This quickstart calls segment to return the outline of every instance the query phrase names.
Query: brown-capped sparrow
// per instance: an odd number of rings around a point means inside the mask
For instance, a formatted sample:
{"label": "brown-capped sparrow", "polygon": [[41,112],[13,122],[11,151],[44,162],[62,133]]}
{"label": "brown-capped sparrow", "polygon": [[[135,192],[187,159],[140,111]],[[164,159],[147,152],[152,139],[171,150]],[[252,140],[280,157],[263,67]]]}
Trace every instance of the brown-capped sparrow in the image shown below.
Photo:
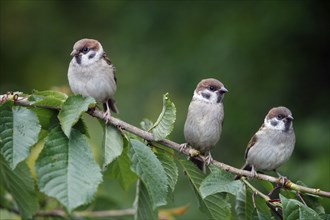
{"label": "brown-capped sparrow", "polygon": [[[181,151],[188,145],[194,149],[199,151],[201,154],[206,156],[208,165],[211,162],[212,158],[210,151],[217,143],[219,141],[222,130],[224,115],[224,109],[223,102],[224,94],[228,91],[221,82],[216,79],[210,78],[208,79],[204,79],[199,82],[195,90],[189,106],[184,128],[184,136],[187,143],[181,145]],[[204,163],[191,158],[192,161],[197,164],[200,169],[204,170]]]}
{"label": "brown-capped sparrow", "polygon": [[73,57],[69,65],[68,74],[69,85],[74,94],[80,94],[85,97],[89,96],[94,98],[98,102],[103,103],[105,110],[104,116],[107,123],[110,118],[110,109],[117,114],[118,110],[115,104],[114,96],[117,87],[116,85],[115,68],[110,60],[106,55],[101,44],[97,40],[91,39],[81,39],[74,44],[71,54]]}
{"label": "brown-capped sparrow", "polygon": [[[281,178],[281,175],[275,170],[280,166],[287,161],[290,157],[294,149],[295,141],[295,135],[292,123],[293,118],[291,112],[288,108],[284,107],[275,107],[270,110],[266,116],[263,124],[260,128],[251,139],[248,144],[245,154],[246,162],[242,169],[251,171],[255,177],[256,173],[257,175],[256,170],[260,170],[269,171],[274,170]],[[238,179],[242,176],[236,176],[235,180]]]}

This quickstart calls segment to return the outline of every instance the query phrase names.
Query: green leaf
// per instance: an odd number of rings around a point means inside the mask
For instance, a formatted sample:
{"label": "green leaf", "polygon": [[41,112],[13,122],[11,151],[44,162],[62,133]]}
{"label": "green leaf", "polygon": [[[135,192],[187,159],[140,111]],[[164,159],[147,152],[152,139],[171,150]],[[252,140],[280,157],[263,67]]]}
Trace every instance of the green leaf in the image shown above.
{"label": "green leaf", "polygon": [[111,170],[110,176],[114,178],[115,179],[119,180],[121,186],[124,190],[128,190],[129,187],[136,181],[137,177],[135,173],[130,169],[131,163],[130,159],[128,155],[128,151],[130,146],[130,142],[125,138],[124,139],[124,146],[122,154],[110,164],[109,170]]}
{"label": "green leaf", "polygon": [[75,129],[73,128],[69,139],[65,135],[59,127],[57,127],[51,131],[45,140],[45,145],[36,162],[36,172],[38,179],[38,184],[40,191],[45,193],[46,195],[54,197],[64,205],[70,213],[75,208],[91,201],[95,194],[98,186],[102,180],[102,178],[99,167],[94,160],[92,153],[84,135]]}
{"label": "green leaf", "polygon": [[[325,212],[325,210],[321,203],[321,199],[323,199],[319,196],[311,194],[300,194],[307,205],[309,207],[316,211],[319,214],[324,214]],[[308,186],[302,182],[302,181],[299,180],[295,183],[302,186]],[[287,198],[291,198],[284,194],[283,191],[287,191],[289,190],[284,190],[280,193]],[[294,197],[292,198],[296,198],[297,196],[296,192],[294,190]]]}
{"label": "green leaf", "polygon": [[165,139],[172,131],[174,126],[174,123],[176,119],[176,109],[174,103],[172,103],[168,97],[168,93],[167,93],[163,95],[163,109],[156,122],[153,126],[151,130],[152,133],[155,140],[157,141]]}
{"label": "green leaf", "polygon": [[41,129],[38,119],[34,112],[24,107],[18,106],[12,106],[12,102],[6,102],[0,106],[0,151],[12,169],[15,169],[16,165],[28,157],[30,148],[38,141],[38,136]]}
{"label": "green leaf", "polygon": [[90,137],[88,132],[87,127],[83,119],[84,118],[80,118],[77,123],[72,127],[77,130],[81,133],[87,136],[88,137]]}
{"label": "green leaf", "polygon": [[[68,96],[64,93],[56,91],[50,90],[40,91],[34,90],[32,94],[29,98],[28,100],[33,103],[47,99],[52,100],[56,100],[62,103],[66,100]],[[54,105],[49,105],[52,106],[56,106]]]}
{"label": "green leaf", "polygon": [[115,159],[122,154],[123,148],[123,138],[121,134],[114,126],[110,125],[105,125],[105,130],[103,148],[104,158],[103,169],[108,165]]}
{"label": "green leaf", "polygon": [[320,218],[323,220],[330,220],[330,214],[320,214]]}
{"label": "green leaf", "polygon": [[311,219],[315,220],[319,220],[321,219],[319,215],[312,209],[306,206],[300,202],[294,199],[288,199],[283,196],[280,193],[280,198],[282,203],[283,209],[283,218],[287,220],[296,219],[307,220]]}
{"label": "green leaf", "polygon": [[49,109],[41,108],[35,108],[31,109],[36,115],[43,130],[48,130],[48,131],[55,127],[59,122],[57,117],[58,111]]}
{"label": "green leaf", "polygon": [[61,106],[64,103],[68,96],[66,94],[59,92],[50,90],[42,91],[37,91],[35,90],[31,96],[28,99],[33,106],[45,106],[57,108]]}
{"label": "green leaf", "polygon": [[17,204],[18,208],[23,219],[31,219],[37,208],[37,199],[34,187],[34,183],[29,169],[25,162],[18,164],[14,170],[9,167],[1,155],[0,156],[0,160],[1,180],[0,182],[11,195]]}
{"label": "green leaf", "polygon": [[137,184],[137,188],[136,195],[134,203],[134,207],[136,211],[134,218],[135,220],[146,219],[158,219],[157,217],[158,211],[153,209],[152,199],[151,198],[146,187],[142,181],[140,180],[138,180]]}
{"label": "green leaf", "polygon": [[83,112],[87,112],[88,108],[96,105],[96,102],[94,98],[90,97],[83,97],[80,95],[74,95],[76,96],[71,96],[67,98],[67,99],[63,105],[61,110],[58,115],[62,129],[66,136],[68,137],[70,136],[71,128],[77,123]]}
{"label": "green leaf", "polygon": [[148,131],[153,128],[153,122],[148,119],[142,119],[144,120],[140,122],[140,125],[143,130]]}
{"label": "green leaf", "polygon": [[166,174],[160,162],[155,155],[151,150],[151,149],[141,142],[133,139],[131,142],[132,146],[129,151],[129,156],[131,160],[132,164],[131,166],[131,170],[138,175],[145,185],[148,191],[153,205],[153,209],[162,205],[166,205],[167,188],[168,182]]}
{"label": "green leaf", "polygon": [[[221,170],[213,165],[210,166],[210,167],[212,171],[210,175],[207,176],[205,180],[201,183],[200,190],[202,197],[203,198],[204,198],[210,195],[222,192],[227,192],[235,196],[236,196],[239,190],[242,186],[242,182],[240,181],[235,181],[234,179],[234,175],[225,171]],[[216,169],[212,169],[213,166]]]}
{"label": "green leaf", "polygon": [[267,205],[264,199],[257,195],[255,196],[256,210],[256,214],[258,219],[260,220],[264,220],[275,219],[273,215],[272,217],[271,210]]}
{"label": "green leaf", "polygon": [[174,152],[172,149],[162,149],[164,150],[159,150],[155,153],[157,157],[161,163],[164,169],[167,176],[169,187],[171,190],[173,192],[178,179],[178,168],[173,158]]}
{"label": "green leaf", "polygon": [[202,199],[201,193],[199,190],[200,186],[202,182],[205,178],[205,174],[198,169],[191,161],[185,160],[180,160],[180,164],[181,164],[185,172],[191,183],[199,201],[201,206],[201,210],[205,212],[213,219],[231,219],[231,206],[229,202],[228,201],[228,197],[223,193],[219,193],[208,196],[204,199]]}
{"label": "green leaf", "polygon": [[248,187],[247,190],[245,185],[242,185],[242,186],[238,192],[236,198],[235,210],[237,215],[239,219],[244,220],[251,220],[254,208],[252,202],[252,193],[250,189]]}

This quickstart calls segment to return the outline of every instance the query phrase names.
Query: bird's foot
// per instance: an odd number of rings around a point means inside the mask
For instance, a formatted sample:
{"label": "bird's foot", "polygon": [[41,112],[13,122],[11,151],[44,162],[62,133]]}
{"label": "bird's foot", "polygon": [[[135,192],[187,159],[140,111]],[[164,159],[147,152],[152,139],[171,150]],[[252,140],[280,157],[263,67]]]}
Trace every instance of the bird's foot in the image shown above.
{"label": "bird's foot", "polygon": [[286,182],[288,181],[287,177],[283,176],[278,172],[275,169],[274,171],[278,176],[279,177],[279,181],[278,181],[276,186],[267,194],[269,197],[278,189],[285,187]]}
{"label": "bird's foot", "polygon": [[251,170],[252,176],[252,178],[255,178],[257,175],[257,173],[253,165],[252,166]]}
{"label": "bird's foot", "polygon": [[103,118],[105,119],[105,123],[108,124],[110,122],[111,116],[110,109],[106,109],[108,110],[104,113]]}
{"label": "bird's foot", "polygon": [[180,151],[181,152],[187,148],[188,147],[188,143],[182,143],[184,144],[180,144],[179,152]]}
{"label": "bird's foot", "polygon": [[210,164],[213,160],[211,153],[212,152],[208,152],[208,154],[205,158],[205,162],[207,166],[210,165]]}

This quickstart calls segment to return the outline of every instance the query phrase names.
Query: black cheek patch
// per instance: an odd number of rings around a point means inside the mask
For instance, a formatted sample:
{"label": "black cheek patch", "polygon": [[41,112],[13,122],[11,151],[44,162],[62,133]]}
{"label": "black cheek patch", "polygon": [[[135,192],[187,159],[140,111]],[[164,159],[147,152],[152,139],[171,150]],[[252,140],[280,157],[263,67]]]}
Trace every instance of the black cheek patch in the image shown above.
{"label": "black cheek patch", "polygon": [[89,59],[93,59],[91,58],[95,57],[96,53],[91,53],[88,57]]}
{"label": "black cheek patch", "polygon": [[277,121],[273,120],[271,121],[271,125],[275,127],[278,123]]}
{"label": "black cheek patch", "polygon": [[210,94],[206,93],[204,93],[202,92],[201,94],[204,98],[209,99],[210,99]]}
{"label": "black cheek patch", "polygon": [[80,66],[81,62],[81,56],[75,56],[76,61]]}

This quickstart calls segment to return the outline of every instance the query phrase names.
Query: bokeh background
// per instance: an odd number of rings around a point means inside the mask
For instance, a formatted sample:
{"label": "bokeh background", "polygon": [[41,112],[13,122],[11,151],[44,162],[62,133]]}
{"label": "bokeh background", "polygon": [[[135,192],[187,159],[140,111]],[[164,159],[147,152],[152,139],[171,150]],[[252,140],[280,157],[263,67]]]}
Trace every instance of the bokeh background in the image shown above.
{"label": "bokeh background", "polygon": [[[283,105],[289,108],[293,113],[297,141],[295,150],[290,160],[278,170],[294,181],[300,180],[309,186],[330,191],[330,103],[329,98],[330,48],[329,3],[316,1],[107,1],[64,1],[38,0],[33,1],[1,0],[0,15],[1,66],[0,89],[1,94],[11,91],[21,91],[29,94],[33,89],[42,90],[58,88],[68,92],[67,71],[73,44],[78,40],[85,37],[99,39],[117,69],[118,87],[116,98],[120,113],[117,117],[137,126],[144,117],[155,121],[161,110],[162,94],[169,92],[171,100],[177,105],[177,119],[174,130],[170,138],[179,143],[184,142],[182,131],[188,106],[196,85],[201,79],[211,77],[216,78],[223,82],[229,91],[225,97],[225,122],[221,141],[212,152],[215,159],[237,167],[242,165],[246,145],[250,138],[260,126],[265,115],[271,107]],[[134,198],[134,187],[127,192],[122,190],[117,182],[108,177],[100,187],[95,207],[101,209],[131,208]],[[173,200],[168,207],[173,207],[190,204],[187,214],[179,218],[196,219],[204,217],[198,209],[197,201],[182,171],[180,171],[180,179]],[[102,131],[95,119],[85,116],[92,135],[91,144],[97,149],[101,142]],[[323,204],[330,213],[330,199],[323,199]]]}

